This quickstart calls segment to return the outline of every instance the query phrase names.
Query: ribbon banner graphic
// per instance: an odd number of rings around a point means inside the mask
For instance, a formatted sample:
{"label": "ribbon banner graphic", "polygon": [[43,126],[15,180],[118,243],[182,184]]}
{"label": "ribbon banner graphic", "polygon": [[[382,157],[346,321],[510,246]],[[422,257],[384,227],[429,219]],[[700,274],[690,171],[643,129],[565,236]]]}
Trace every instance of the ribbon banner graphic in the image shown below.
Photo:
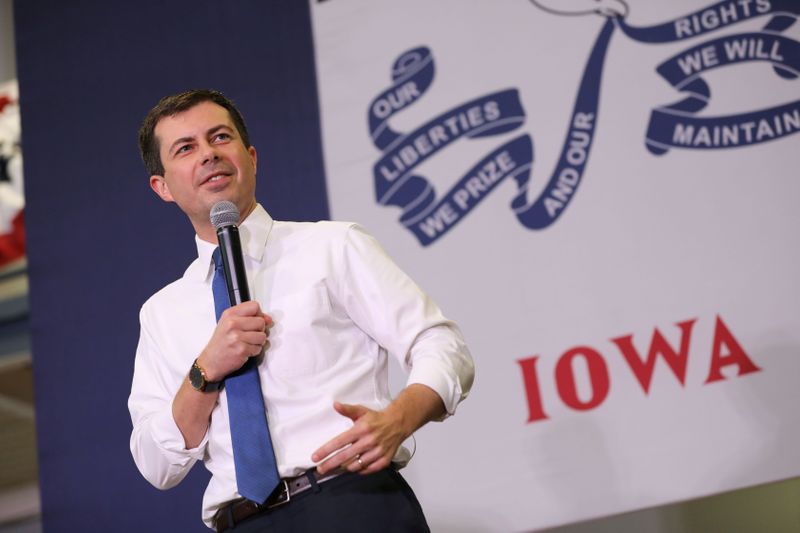
{"label": "ribbon banner graphic", "polygon": [[796,80],[800,71],[800,45],[797,41],[779,34],[794,24],[800,11],[800,3],[792,0],[762,0],[753,2],[722,1],[668,23],[644,28],[632,28],[621,18],[614,18],[621,30],[632,39],[646,43],[670,43],[702,35],[753,18],[772,15],[762,31],[729,35],[701,43],[674,56],[657,67],[657,72],[675,88],[686,94],[685,98],[671,105],[653,109],[645,140],[648,150],[660,156],[671,148],[720,149],[752,145],[784,137],[800,130],[800,100],[756,111],[721,117],[700,117],[694,116],[706,107],[711,97],[710,87],[700,74],[713,69],[753,61],[771,62],[775,74],[787,80]]}
{"label": "ribbon banner graphic", "polygon": [[728,35],[695,45],[658,65],[657,72],[686,97],[675,103],[652,110],[645,138],[646,147],[652,154],[661,155],[673,148],[714,149],[742,147],[779,139],[800,131],[800,100],[764,109],[728,116],[706,117],[696,116],[710,103],[711,89],[701,75],[710,70],[754,61],[770,63],[775,74],[790,82],[800,76],[800,42],[780,34],[796,22],[800,4],[795,0],[756,0],[749,2],[730,0],[716,3],[672,21],[649,27],[628,26],[623,12],[596,11],[607,18],[596,39],[583,72],[560,156],[547,184],[535,200],[528,200],[530,174],[534,156],[531,135],[522,134],[496,148],[477,162],[446,192],[439,197],[430,182],[416,170],[421,164],[457,140],[497,136],[520,128],[526,118],[517,89],[508,89],[484,95],[442,113],[409,133],[399,133],[390,128],[389,119],[414,103],[431,88],[435,73],[433,54],[427,47],[418,47],[401,54],[392,67],[392,84],[373,100],[368,110],[368,125],[373,143],[383,153],[373,169],[377,202],[402,208],[400,221],[425,247],[436,241],[473,210],[504,179],[513,177],[518,187],[510,207],[523,226],[536,231],[549,227],[565,212],[584,176],[597,124],[601,81],[605,56],[615,26],[633,40],[647,44],[670,43],[696,37],[757,17],[772,15],[762,31]]}

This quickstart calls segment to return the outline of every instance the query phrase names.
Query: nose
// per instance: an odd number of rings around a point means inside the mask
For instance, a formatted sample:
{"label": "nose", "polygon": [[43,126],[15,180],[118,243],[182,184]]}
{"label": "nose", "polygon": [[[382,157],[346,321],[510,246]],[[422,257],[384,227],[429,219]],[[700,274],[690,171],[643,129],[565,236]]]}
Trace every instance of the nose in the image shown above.
{"label": "nose", "polygon": [[203,146],[202,159],[202,164],[214,163],[220,159],[220,157],[215,146],[210,144],[206,144]]}

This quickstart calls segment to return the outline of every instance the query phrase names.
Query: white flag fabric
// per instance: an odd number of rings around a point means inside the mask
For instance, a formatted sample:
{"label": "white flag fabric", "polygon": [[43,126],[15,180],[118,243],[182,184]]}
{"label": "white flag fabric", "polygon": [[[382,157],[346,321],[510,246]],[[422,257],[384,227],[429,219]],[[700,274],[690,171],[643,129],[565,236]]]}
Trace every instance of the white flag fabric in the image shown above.
{"label": "white flag fabric", "polygon": [[418,452],[407,472],[435,531],[527,531],[701,496],[800,475],[800,412],[797,393],[800,374],[800,209],[800,50],[797,0],[735,0],[716,2],[461,0],[329,0],[311,3],[327,186],[333,219],[360,221],[379,237],[390,253],[462,327],[477,363],[474,391],[455,417],[441,426],[422,430]]}

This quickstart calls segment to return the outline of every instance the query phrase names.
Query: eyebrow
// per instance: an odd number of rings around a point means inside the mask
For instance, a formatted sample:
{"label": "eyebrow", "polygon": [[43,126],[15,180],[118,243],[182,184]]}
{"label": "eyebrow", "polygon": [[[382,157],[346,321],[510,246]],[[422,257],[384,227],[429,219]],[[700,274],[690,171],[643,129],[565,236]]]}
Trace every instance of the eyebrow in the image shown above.
{"label": "eyebrow", "polygon": [[[170,145],[169,151],[170,155],[178,145],[185,143],[194,141],[195,137],[193,136],[186,136],[180,138],[176,140]],[[220,124],[211,128],[206,131],[206,136],[210,136],[219,131],[220,130],[225,129],[231,132],[235,131],[231,127],[225,124]]]}

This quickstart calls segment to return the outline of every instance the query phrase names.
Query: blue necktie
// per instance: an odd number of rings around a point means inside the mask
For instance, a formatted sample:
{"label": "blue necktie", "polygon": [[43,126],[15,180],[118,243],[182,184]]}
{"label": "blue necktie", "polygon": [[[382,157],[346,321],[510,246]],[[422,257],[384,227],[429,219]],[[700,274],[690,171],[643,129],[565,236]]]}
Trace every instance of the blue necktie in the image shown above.
{"label": "blue necktie", "polygon": [[[244,366],[226,377],[225,381],[234,461],[238,492],[244,497],[259,504],[263,503],[279,483],[279,476],[267,423],[266,412],[255,358],[250,358]],[[230,304],[219,247],[213,253],[215,272],[212,285],[217,322]]]}

